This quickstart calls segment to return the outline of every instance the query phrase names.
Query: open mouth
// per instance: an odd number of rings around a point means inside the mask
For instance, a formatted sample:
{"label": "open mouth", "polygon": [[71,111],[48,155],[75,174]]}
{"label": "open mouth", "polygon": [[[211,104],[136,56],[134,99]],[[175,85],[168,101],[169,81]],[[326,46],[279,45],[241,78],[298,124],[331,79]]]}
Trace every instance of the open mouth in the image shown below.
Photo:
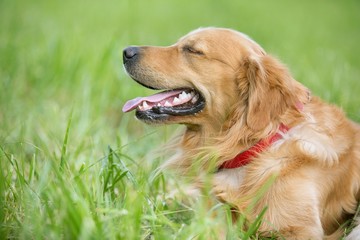
{"label": "open mouth", "polygon": [[123,112],[129,112],[136,109],[136,117],[141,120],[150,121],[163,121],[168,119],[172,116],[183,116],[192,115],[197,113],[204,109],[205,103],[204,99],[199,92],[193,89],[177,89],[173,90],[169,90],[165,91],[146,97],[140,97],[127,101],[123,107]]}

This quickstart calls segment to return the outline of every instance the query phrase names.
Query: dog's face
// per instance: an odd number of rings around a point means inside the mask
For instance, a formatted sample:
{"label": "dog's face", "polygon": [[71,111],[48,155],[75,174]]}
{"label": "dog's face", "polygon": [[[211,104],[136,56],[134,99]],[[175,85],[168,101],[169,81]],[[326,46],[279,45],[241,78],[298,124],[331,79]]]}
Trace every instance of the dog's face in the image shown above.
{"label": "dog's face", "polygon": [[[147,46],[126,48],[123,53],[124,65],[127,72],[135,81],[148,88],[160,90],[164,92],[143,98],[137,98],[127,102],[122,110],[126,112],[136,109],[137,118],[148,123],[182,123],[196,125],[212,124],[220,126],[229,116],[234,108],[247,108],[250,112],[262,111],[263,105],[254,90],[262,79],[256,79],[267,74],[259,60],[265,55],[264,50],[256,43],[244,34],[229,29],[207,28],[194,31],[183,37],[175,44],[168,47],[159,47]],[[250,105],[251,98],[257,98],[252,107]],[[254,78],[252,87],[249,78]],[[274,96],[269,97],[275,97],[275,101],[282,101]],[[249,96],[252,90],[254,96]],[[266,84],[260,88],[264,89]],[[269,96],[264,93],[264,97]],[[270,115],[264,118],[270,118]]]}

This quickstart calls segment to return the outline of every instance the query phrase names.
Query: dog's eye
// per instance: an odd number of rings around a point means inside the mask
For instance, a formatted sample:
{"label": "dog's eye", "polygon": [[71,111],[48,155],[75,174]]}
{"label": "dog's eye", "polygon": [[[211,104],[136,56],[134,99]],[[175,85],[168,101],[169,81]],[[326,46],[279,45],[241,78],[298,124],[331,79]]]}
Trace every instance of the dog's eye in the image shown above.
{"label": "dog's eye", "polygon": [[200,55],[204,55],[204,53],[200,50],[194,48],[190,46],[186,46],[182,49],[184,49],[184,51],[192,54]]}

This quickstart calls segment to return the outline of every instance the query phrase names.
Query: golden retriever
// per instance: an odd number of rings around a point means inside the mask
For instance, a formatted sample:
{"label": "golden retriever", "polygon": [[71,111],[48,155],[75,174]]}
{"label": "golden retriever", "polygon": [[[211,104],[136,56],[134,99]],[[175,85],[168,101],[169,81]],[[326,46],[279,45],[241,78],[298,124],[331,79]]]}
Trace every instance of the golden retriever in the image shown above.
{"label": "golden retriever", "polygon": [[[177,123],[184,124],[186,128],[178,145],[178,153],[166,164],[176,166],[184,175],[196,161],[202,161],[197,166],[199,172],[210,172],[215,170],[213,191],[220,200],[229,203],[252,220],[267,206],[267,210],[259,231],[264,233],[276,231],[286,239],[336,239],[343,235],[343,224],[355,214],[360,196],[360,126],[345,117],[344,113],[336,106],[325,103],[294,79],[285,66],[275,58],[267,54],[258,44],[246,35],[230,29],[212,28],[203,28],[191,32],[169,47],[135,46],[126,48],[123,52],[124,67],[131,78],[148,88],[165,91],[146,97],[141,97],[128,101],[123,108],[124,113],[136,109],[136,117],[146,123],[164,124]],[[266,184],[272,179],[272,183],[250,211],[245,211]],[[348,239],[360,239],[360,227],[357,225]]]}

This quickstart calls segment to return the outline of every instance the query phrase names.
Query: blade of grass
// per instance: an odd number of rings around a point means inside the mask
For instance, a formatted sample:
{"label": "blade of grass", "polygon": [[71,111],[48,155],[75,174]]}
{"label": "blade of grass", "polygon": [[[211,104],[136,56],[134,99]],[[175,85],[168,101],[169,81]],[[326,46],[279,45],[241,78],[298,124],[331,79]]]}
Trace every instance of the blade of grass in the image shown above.
{"label": "blade of grass", "polygon": [[73,110],[71,110],[68,120],[68,121],[64,138],[61,151],[60,164],[60,170],[63,170],[66,163],[65,161],[65,157],[67,153],[67,146],[69,137],[69,133],[72,121]]}
{"label": "blade of grass", "polygon": [[0,238],[3,239],[7,239],[6,229],[3,223],[5,222],[5,211],[4,213],[5,205],[5,188],[6,190],[5,181],[6,181],[3,170],[4,172],[5,167],[2,160],[3,160],[3,156],[1,153],[0,158],[0,224]]}

